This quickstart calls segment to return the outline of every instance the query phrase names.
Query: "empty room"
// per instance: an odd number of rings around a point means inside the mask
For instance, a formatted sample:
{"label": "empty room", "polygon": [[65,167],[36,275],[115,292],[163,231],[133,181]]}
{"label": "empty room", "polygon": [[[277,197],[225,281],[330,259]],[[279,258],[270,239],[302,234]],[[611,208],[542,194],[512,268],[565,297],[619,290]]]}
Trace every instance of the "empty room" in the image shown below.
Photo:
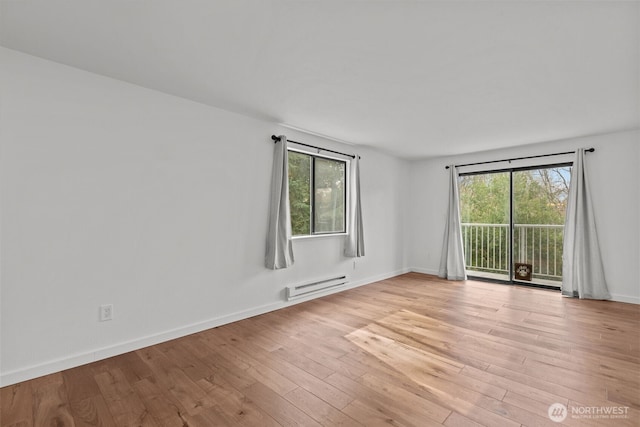
{"label": "empty room", "polygon": [[640,5],[638,1],[37,0],[0,0],[0,427],[167,426],[640,426]]}

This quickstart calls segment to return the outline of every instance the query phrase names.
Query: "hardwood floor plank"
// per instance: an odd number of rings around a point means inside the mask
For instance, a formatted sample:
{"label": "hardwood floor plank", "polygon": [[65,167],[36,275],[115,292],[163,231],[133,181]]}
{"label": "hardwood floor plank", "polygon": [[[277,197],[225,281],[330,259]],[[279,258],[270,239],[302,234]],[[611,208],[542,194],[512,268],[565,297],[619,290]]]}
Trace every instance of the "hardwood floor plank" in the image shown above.
{"label": "hardwood floor plank", "polygon": [[182,339],[172,345],[165,348],[163,352],[166,357],[174,362],[176,366],[184,372],[191,380],[195,382],[202,378],[206,378],[214,373],[214,369],[202,359],[208,357],[213,353],[202,350],[207,347],[192,342],[192,338],[188,339]]}
{"label": "hardwood floor plank", "polygon": [[270,367],[263,364],[250,355],[242,351],[238,351],[228,346],[222,337],[207,338],[207,344],[217,349],[216,351],[252,377],[258,382],[267,386],[282,396],[297,387],[297,385],[275,370]]}
{"label": "hardwood floor plank", "polygon": [[114,420],[102,395],[97,395],[81,400],[77,400],[70,402],[71,410],[75,423],[76,427],[118,427]]}
{"label": "hardwood floor plank", "polygon": [[254,358],[262,363],[267,364],[274,370],[281,374],[292,382],[312,393],[338,409],[344,408],[347,404],[351,402],[354,398],[344,393],[304,370],[282,359],[271,353],[264,351],[248,342],[236,342],[235,347],[246,354],[251,354]]}
{"label": "hardwood floor plank", "polygon": [[0,389],[0,403],[1,407],[0,416],[0,425],[16,425],[20,424],[33,425],[33,400],[34,396],[32,386],[32,382],[23,382]]}
{"label": "hardwood floor plank", "polygon": [[528,426],[554,427],[558,425],[549,418],[547,413],[534,413],[515,405],[502,401],[482,397],[475,403],[481,407],[496,414],[499,414],[506,419],[511,420],[519,424],[525,424]]}
{"label": "hardwood floor plank", "polygon": [[[422,378],[429,374],[430,381],[446,381],[492,397],[499,400],[504,396],[506,390],[485,382],[465,376],[461,375],[458,367],[465,367],[462,365],[453,365],[456,369],[449,369],[452,365],[453,361],[440,366],[431,366],[432,362],[448,361],[449,359],[440,358],[432,353],[423,350],[415,345],[408,345],[398,347],[390,343],[381,347],[375,345],[375,340],[374,345],[369,347],[367,351],[403,373],[409,378]],[[405,343],[409,343],[412,341],[404,339]],[[391,361],[386,355],[392,355]],[[376,338],[380,335],[372,335]]]}
{"label": "hardwood floor plank", "polygon": [[358,400],[365,405],[378,413],[383,414],[384,419],[391,420],[402,425],[411,426],[431,426],[442,425],[437,421],[433,420],[417,408],[409,406],[404,402],[395,401],[389,397],[385,391],[377,387],[354,381],[339,374],[334,374],[328,378],[329,382],[346,393],[358,396]]}
{"label": "hardwood floor plank", "polygon": [[184,415],[188,412],[181,406],[179,402],[168,393],[160,386],[152,381],[152,378],[143,378],[132,385],[137,394],[148,411],[159,424],[164,426],[169,425],[181,426],[184,422]]}
{"label": "hardwood floor plank", "polygon": [[462,370],[461,375],[466,375],[483,381],[505,389],[508,393],[512,391],[521,394],[531,401],[543,402],[549,405],[553,403],[561,403],[566,405],[569,399],[551,393],[545,390],[539,389],[523,383],[515,381],[505,377],[488,372],[480,370],[470,366],[467,366]]}
{"label": "hardwood floor plank", "polygon": [[263,410],[283,426],[297,426],[301,425],[308,426],[320,426],[320,424],[314,420],[304,412],[274,391],[261,383],[258,382],[241,391],[259,406]]}
{"label": "hardwood floor plank", "polygon": [[[455,363],[461,366],[469,365],[485,370],[490,363],[485,362],[474,349],[474,347],[461,345],[458,337],[452,341],[452,328],[437,322],[434,327],[429,328],[425,327],[426,321],[423,321],[423,326],[417,326],[415,321],[406,324],[407,311],[403,310],[394,316],[388,316],[373,324],[368,325],[367,329],[374,332],[380,328],[386,328],[385,334],[397,341],[430,352],[434,357],[445,361],[450,364]],[[411,313],[412,316],[420,316],[415,313]],[[427,319],[425,315],[420,317]],[[523,361],[524,356],[520,356]]]}
{"label": "hardwood floor plank", "polygon": [[351,418],[359,420],[364,426],[371,427],[387,427],[391,426],[400,427],[407,426],[396,420],[390,415],[386,414],[384,408],[373,408],[357,399],[344,408],[343,412],[351,417]]}
{"label": "hardwood floor plank", "polygon": [[255,403],[241,392],[225,381],[219,378],[215,383],[204,379],[199,381],[208,394],[214,399],[216,412],[226,419],[228,424],[233,425],[240,425],[253,426],[257,425],[266,427],[279,425],[275,420],[264,411],[259,408]]}
{"label": "hardwood floor plank", "polygon": [[33,422],[35,427],[47,427],[52,425],[62,427],[72,427],[76,425],[71,414],[67,395],[62,374],[55,374],[35,380],[32,384],[34,393],[33,404]]}
{"label": "hardwood floor plank", "polygon": [[[366,352],[374,355],[389,366],[397,367],[400,362],[405,366],[415,366],[423,371],[436,372],[443,372],[451,374],[459,373],[463,366],[454,362],[450,363],[431,357],[429,353],[417,348],[406,345],[380,335],[370,332],[366,329],[361,329],[348,335],[347,338],[354,343],[359,346]],[[418,367],[413,361],[420,360],[422,364]]]}
{"label": "hardwood floor plank", "polygon": [[153,371],[155,381],[171,394],[189,414],[196,414],[204,407],[212,406],[213,402],[207,397],[205,392],[193,381],[170,359],[156,347],[149,347],[138,351],[141,358]]}
{"label": "hardwood floor plank", "polygon": [[450,416],[446,419],[443,425],[449,427],[479,427],[484,426],[456,412],[452,412]]}
{"label": "hardwood floor plank", "polygon": [[196,415],[185,414],[184,417],[185,422],[181,427],[189,426],[190,427],[198,427],[221,426],[225,426],[230,425],[230,421],[227,419],[220,413],[218,408],[213,407],[204,409]]}
{"label": "hardwood floor plank", "polygon": [[119,368],[122,372],[129,383],[134,383],[142,379],[151,377],[153,373],[149,366],[143,362],[138,352],[130,352],[119,356],[117,364],[112,364],[112,368]]}
{"label": "hardwood floor plank", "polygon": [[371,374],[365,374],[361,379],[361,383],[388,396],[400,402],[407,411],[415,413],[419,418],[426,418],[441,423],[450,415],[451,410],[439,405],[424,397],[406,390],[402,387],[386,381],[382,380]]}
{"label": "hardwood floor plank", "polygon": [[[338,372],[352,379],[360,376],[366,372],[366,368],[359,366],[356,364],[347,362],[341,358],[335,358],[321,351],[314,351],[313,347],[307,345],[302,343],[298,343],[290,347],[288,344],[285,349],[299,354],[303,354],[310,359],[324,367],[333,371],[332,373]],[[323,378],[327,378],[330,374]]]}
{"label": "hardwood floor plank", "polygon": [[633,387],[630,387],[623,384],[611,384],[607,389],[607,400],[624,406],[628,406],[640,411],[640,390],[637,386]]}
{"label": "hardwood floor plank", "polygon": [[533,372],[524,373],[514,370],[492,365],[486,370],[488,372],[541,390],[545,390],[549,392],[567,399],[572,399],[584,401],[601,401],[606,399],[606,391],[599,394],[593,394],[574,389],[563,384],[561,378],[555,380],[558,382],[550,382],[541,378]]}
{"label": "hardwood floor plank", "polygon": [[211,368],[212,372],[205,379],[211,382],[215,382],[215,378],[220,377],[231,384],[237,389],[241,389],[249,386],[256,382],[257,380],[246,372],[243,367],[233,363],[222,355],[214,351],[207,345],[205,339],[200,340],[200,345],[208,349],[208,354],[201,359]]}
{"label": "hardwood floor plank", "polygon": [[63,377],[63,381],[65,385],[69,402],[73,402],[85,400],[101,394],[100,390],[92,374],[92,370],[90,366],[85,365],[74,369],[64,371],[61,373]]}
{"label": "hardwood floor plank", "polygon": [[299,368],[320,379],[323,379],[334,373],[335,371],[316,361],[304,354],[298,352],[292,351],[285,347],[282,347],[273,352],[274,355],[283,360]]}
{"label": "hardwood floor plank", "polygon": [[[428,400],[441,407],[451,410],[460,410],[464,409],[464,413],[476,421],[491,423],[488,425],[515,425],[507,419],[503,417],[501,411],[489,411],[482,405],[477,404],[484,399],[488,402],[499,402],[482,394],[430,375],[422,375],[418,374],[409,376],[410,380],[418,386],[418,390],[411,390],[416,394]],[[378,388],[383,387],[385,383],[392,383],[397,380],[390,378],[376,378],[374,374],[367,374],[363,376],[361,381],[368,384],[373,388]]]}
{"label": "hardwood floor plank", "polygon": [[117,426],[134,426],[156,427],[158,425],[131,386],[127,381],[125,376],[122,371],[116,368],[110,371],[97,374],[95,379],[101,391],[102,395]]}
{"label": "hardwood floor plank", "polygon": [[332,406],[312,393],[302,388],[298,388],[288,393],[285,398],[308,415],[323,425],[338,426],[363,427],[363,425]]}
{"label": "hardwood floor plank", "polygon": [[527,373],[533,376],[537,376],[550,382],[557,383],[561,382],[565,386],[578,390],[587,391],[599,395],[604,395],[606,392],[606,383],[603,383],[602,378],[598,378],[599,375],[598,370],[592,373],[587,371],[576,371],[557,367],[551,364],[540,362],[532,359],[528,359],[522,364],[521,372]]}
{"label": "hardwood floor plank", "polygon": [[[545,403],[526,398],[527,397],[511,391],[510,390],[502,401],[506,403],[521,408],[539,416],[544,417],[548,415],[549,406],[554,403],[561,403],[568,407],[568,402],[560,401],[551,401]],[[597,426],[596,421],[588,420],[580,420],[574,419],[569,416],[563,421],[563,425],[574,426]]]}

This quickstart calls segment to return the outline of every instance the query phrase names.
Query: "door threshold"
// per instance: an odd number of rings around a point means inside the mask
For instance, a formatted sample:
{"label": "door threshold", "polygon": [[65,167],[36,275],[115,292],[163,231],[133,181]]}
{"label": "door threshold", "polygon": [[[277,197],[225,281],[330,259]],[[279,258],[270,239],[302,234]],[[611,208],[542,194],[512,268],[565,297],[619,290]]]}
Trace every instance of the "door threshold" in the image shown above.
{"label": "door threshold", "polygon": [[503,280],[499,279],[480,276],[476,276],[468,275],[468,279],[471,280],[504,285],[512,285],[529,287],[541,289],[546,289],[556,291],[561,291],[561,286],[556,286],[543,284],[532,282],[513,281],[507,280]]}

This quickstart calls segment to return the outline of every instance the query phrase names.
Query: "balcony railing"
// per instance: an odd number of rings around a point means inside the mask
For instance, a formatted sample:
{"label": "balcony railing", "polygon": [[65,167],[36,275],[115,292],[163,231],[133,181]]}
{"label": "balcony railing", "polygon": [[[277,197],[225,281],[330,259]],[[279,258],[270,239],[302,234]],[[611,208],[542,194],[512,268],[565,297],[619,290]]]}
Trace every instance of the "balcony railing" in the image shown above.
{"label": "balcony railing", "polygon": [[[548,281],[560,283],[562,279],[562,269],[563,225],[515,224],[513,236],[514,252],[514,262],[532,264],[532,277],[534,281]],[[466,264],[466,268],[471,271],[509,276],[509,224],[499,224],[462,223],[462,230]]]}

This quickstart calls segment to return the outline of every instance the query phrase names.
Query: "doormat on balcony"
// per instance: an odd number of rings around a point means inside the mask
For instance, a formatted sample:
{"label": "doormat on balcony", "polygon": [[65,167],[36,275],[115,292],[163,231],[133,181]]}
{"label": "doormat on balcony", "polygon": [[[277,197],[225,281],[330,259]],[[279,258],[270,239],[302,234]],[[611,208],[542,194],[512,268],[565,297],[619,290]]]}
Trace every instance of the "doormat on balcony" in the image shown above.
{"label": "doormat on balcony", "polygon": [[514,266],[514,278],[518,280],[531,281],[532,279],[532,264],[520,263],[515,263]]}

